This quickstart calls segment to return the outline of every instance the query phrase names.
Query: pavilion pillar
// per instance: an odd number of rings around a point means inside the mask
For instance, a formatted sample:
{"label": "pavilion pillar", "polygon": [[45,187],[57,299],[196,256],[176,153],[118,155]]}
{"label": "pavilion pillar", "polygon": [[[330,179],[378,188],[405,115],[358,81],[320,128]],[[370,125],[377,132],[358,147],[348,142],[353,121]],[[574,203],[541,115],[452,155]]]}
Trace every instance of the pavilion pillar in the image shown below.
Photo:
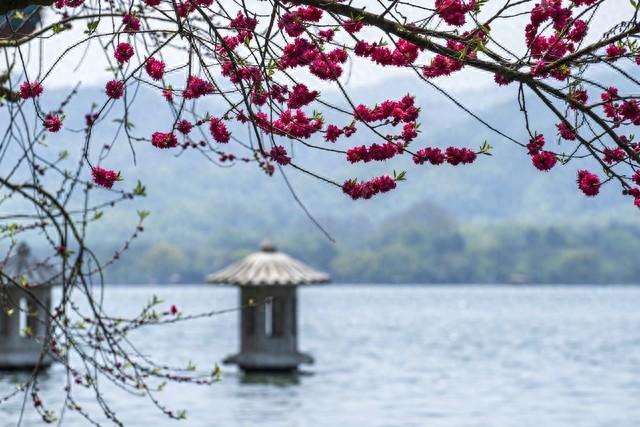
{"label": "pavilion pillar", "polygon": [[297,332],[297,289],[299,285],[329,282],[329,277],[280,252],[272,244],[264,244],[260,252],[254,253],[225,269],[208,276],[207,280],[211,283],[220,283],[238,286],[240,290],[240,352],[225,359],[225,363],[234,363],[246,371],[258,370],[263,371],[295,371],[300,364],[314,362],[310,356],[298,351]]}

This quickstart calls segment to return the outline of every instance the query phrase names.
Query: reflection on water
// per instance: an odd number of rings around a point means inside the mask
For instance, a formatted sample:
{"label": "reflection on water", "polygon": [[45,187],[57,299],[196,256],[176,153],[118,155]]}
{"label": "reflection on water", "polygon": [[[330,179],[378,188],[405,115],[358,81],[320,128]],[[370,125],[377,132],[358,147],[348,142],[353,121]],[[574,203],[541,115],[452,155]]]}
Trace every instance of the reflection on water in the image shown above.
{"label": "reflection on water", "polygon": [[299,385],[304,372],[297,372],[294,371],[290,372],[247,372],[239,374],[241,384],[264,385],[278,386],[283,387]]}
{"label": "reflection on water", "polygon": [[[296,375],[242,373],[232,366],[224,366],[220,382],[208,387],[172,384],[156,397],[174,409],[187,409],[187,420],[177,424],[164,418],[146,401],[104,384],[104,393],[126,426],[251,427],[479,427],[638,427],[640,418],[640,288],[550,288],[448,287],[436,288],[399,286],[367,287],[331,286],[300,290],[300,350],[311,353],[317,362]],[[159,363],[184,366],[190,361],[207,373],[227,355],[238,351],[236,312],[187,324],[145,329],[129,336]],[[113,315],[136,312],[155,292],[168,304],[177,304],[184,313],[234,307],[237,301],[235,290],[210,287],[178,286],[169,288],[110,288],[107,293],[107,303]],[[65,375],[61,366],[54,366],[40,378],[41,395],[48,406],[61,408]],[[15,426],[21,402],[19,398],[0,405],[0,427]],[[9,392],[28,377],[28,373],[0,373],[0,393]],[[67,410],[62,426],[85,427],[87,422]],[[79,392],[77,398],[86,410],[97,411],[92,394]],[[41,426],[41,421],[30,412],[22,426]]]}

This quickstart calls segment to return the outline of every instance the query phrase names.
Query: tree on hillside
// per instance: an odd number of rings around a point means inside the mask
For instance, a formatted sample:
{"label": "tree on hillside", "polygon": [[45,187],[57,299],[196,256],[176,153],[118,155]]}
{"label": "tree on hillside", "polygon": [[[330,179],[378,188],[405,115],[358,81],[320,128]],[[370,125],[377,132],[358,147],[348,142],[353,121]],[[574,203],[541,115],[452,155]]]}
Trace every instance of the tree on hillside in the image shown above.
{"label": "tree on hillside", "polygon": [[[162,307],[154,300],[134,319],[114,319],[107,314],[91,289],[102,285],[102,269],[124,255],[132,240],[140,235],[147,212],[139,212],[139,224],[111,259],[99,259],[86,243],[92,226],[110,206],[146,195],[143,184],[118,172],[122,167],[109,156],[116,147],[128,146],[131,160],[144,167],[144,158],[136,157],[136,148],[147,144],[165,152],[167,162],[187,150],[198,151],[211,166],[255,165],[269,175],[292,172],[310,175],[354,199],[367,199],[398,188],[412,173],[393,169],[394,160],[408,156],[416,167],[464,167],[477,161],[490,161],[491,145],[478,141],[427,143],[419,134],[430,125],[421,125],[416,99],[422,84],[439,90],[444,102],[451,102],[497,135],[496,139],[518,145],[542,174],[562,165],[575,169],[577,191],[594,198],[605,185],[616,186],[629,203],[640,207],[640,144],[633,132],[640,121],[638,68],[640,64],[638,2],[593,0],[431,0],[427,1],[237,0],[5,0],[0,3],[1,93],[3,134],[0,140],[1,231],[8,258],[20,239],[38,239],[50,246],[49,259],[59,267],[63,298],[50,314],[49,338],[42,348],[63,363],[69,374],[66,406],[93,421],[95,415],[84,411],[74,399],[76,388],[93,389],[105,416],[117,424],[123,424],[102,394],[99,378],[146,397],[170,418],[183,418],[183,413],[170,408],[158,398],[153,381],[173,381],[211,384],[217,375],[156,365],[124,337],[142,326],[189,320],[174,307]],[[512,94],[522,113],[522,133],[512,136],[473,112],[478,106],[462,104],[440,84],[474,70],[493,79],[495,90]],[[373,105],[361,104],[349,94],[348,79],[360,69],[364,75],[400,73],[420,80],[414,93],[395,93]],[[52,80],[80,81],[75,66],[104,77],[102,95],[86,106],[82,117],[69,116],[67,108],[79,91],[77,86],[61,98],[48,88]],[[353,165],[386,162],[389,173],[373,177],[354,167],[354,178],[343,180],[295,160],[294,150],[315,150],[316,155],[336,156]],[[26,395],[44,419],[53,423],[61,414],[40,399],[37,368],[15,395]],[[149,135],[138,133],[131,117],[140,109],[157,113],[159,128]],[[29,292],[29,284],[0,272],[1,281]],[[117,125],[109,142],[95,138],[97,131]],[[156,95],[153,105],[136,101],[142,89]],[[59,150],[59,139],[80,140],[73,150]],[[231,131],[231,123],[246,125],[248,137]],[[612,9],[625,16],[612,24],[605,19]],[[531,105],[544,106],[544,116],[530,113]],[[550,123],[557,132],[543,134]],[[368,144],[354,145],[354,135]]]}

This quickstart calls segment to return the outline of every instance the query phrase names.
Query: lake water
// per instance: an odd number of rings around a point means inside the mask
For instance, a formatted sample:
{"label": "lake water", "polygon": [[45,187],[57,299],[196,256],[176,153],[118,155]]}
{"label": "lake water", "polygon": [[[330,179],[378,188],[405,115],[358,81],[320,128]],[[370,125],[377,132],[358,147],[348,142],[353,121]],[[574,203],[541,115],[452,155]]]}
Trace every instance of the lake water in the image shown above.
{"label": "lake water", "polygon": [[[207,387],[170,385],[158,396],[175,409],[187,409],[187,420],[174,422],[161,416],[146,400],[109,388],[110,403],[127,426],[259,427],[512,427],[636,427],[640,425],[640,288],[562,288],[370,286],[333,286],[300,289],[300,349],[312,353],[317,361],[297,377],[244,377],[233,367],[224,367],[221,382]],[[131,336],[147,354],[162,362],[185,364],[189,360],[206,370],[237,349],[237,312],[175,326],[151,328]],[[112,287],[107,290],[107,304],[114,314],[134,313],[153,293],[187,313],[234,307],[237,303],[236,289],[192,286],[167,287]],[[43,400],[52,408],[61,403],[64,370],[54,365],[41,380]],[[0,405],[0,427],[16,426],[19,401],[15,400]],[[12,390],[25,374],[1,374],[0,395]],[[84,427],[89,424],[67,411],[62,426]],[[22,425],[30,427],[43,425],[28,411]],[[81,403],[86,410],[96,409],[91,397],[86,396]]]}

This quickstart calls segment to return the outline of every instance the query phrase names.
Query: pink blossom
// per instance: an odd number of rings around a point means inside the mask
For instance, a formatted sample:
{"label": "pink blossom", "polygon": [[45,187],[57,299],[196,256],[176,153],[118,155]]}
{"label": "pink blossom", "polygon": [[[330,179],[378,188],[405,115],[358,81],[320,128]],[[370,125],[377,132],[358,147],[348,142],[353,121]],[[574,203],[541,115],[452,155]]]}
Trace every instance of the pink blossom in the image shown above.
{"label": "pink blossom", "polygon": [[113,184],[117,181],[121,179],[120,174],[114,171],[101,168],[96,166],[92,168],[92,175],[94,183],[100,186],[107,188],[112,188]]}
{"label": "pink blossom", "polygon": [[24,81],[20,87],[19,92],[21,99],[27,99],[39,97],[43,92],[43,86],[38,82],[32,82]]}
{"label": "pink blossom", "polygon": [[210,121],[210,132],[215,141],[219,143],[228,143],[230,139],[230,134],[227,129],[226,126],[220,118],[212,118]]}
{"label": "pink blossom", "polygon": [[151,141],[152,145],[156,147],[161,149],[165,149],[172,148],[177,146],[177,139],[173,133],[158,132],[154,132],[152,136]]}
{"label": "pink blossom", "polygon": [[558,132],[563,139],[572,141],[577,139],[577,134],[575,130],[567,125],[564,121],[556,125],[557,129],[558,127]]}
{"label": "pink blossom", "polygon": [[114,54],[115,59],[121,64],[128,62],[134,54],[134,49],[129,43],[123,42],[117,45]]}
{"label": "pink blossom", "polygon": [[145,69],[148,75],[154,80],[160,80],[163,78],[165,70],[165,63],[152,57],[147,59],[145,65]]}
{"label": "pink blossom", "polygon": [[105,89],[107,96],[112,99],[118,99],[122,97],[124,93],[124,82],[120,81],[112,80],[106,83]]}
{"label": "pink blossom", "polygon": [[291,160],[287,153],[286,149],[280,145],[276,145],[276,146],[272,148],[270,152],[270,156],[273,160],[281,165],[285,165],[289,164]]}
{"label": "pink blossom", "polygon": [[202,96],[207,95],[214,93],[215,89],[212,83],[208,81],[202,79],[196,76],[189,76],[187,84],[187,88],[184,90],[183,95],[185,99],[196,99]]}
{"label": "pink blossom", "polygon": [[62,121],[60,117],[56,115],[47,115],[45,118],[43,125],[50,132],[55,133],[59,131],[62,127]]}
{"label": "pink blossom", "polygon": [[534,166],[538,169],[543,171],[547,171],[553,168],[557,161],[556,156],[552,153],[548,151],[540,151],[532,155],[531,159]]}
{"label": "pink blossom", "polygon": [[598,176],[586,170],[579,170],[578,175],[577,181],[579,189],[586,195],[590,197],[596,196],[599,192],[600,186],[601,185],[600,180]]}

